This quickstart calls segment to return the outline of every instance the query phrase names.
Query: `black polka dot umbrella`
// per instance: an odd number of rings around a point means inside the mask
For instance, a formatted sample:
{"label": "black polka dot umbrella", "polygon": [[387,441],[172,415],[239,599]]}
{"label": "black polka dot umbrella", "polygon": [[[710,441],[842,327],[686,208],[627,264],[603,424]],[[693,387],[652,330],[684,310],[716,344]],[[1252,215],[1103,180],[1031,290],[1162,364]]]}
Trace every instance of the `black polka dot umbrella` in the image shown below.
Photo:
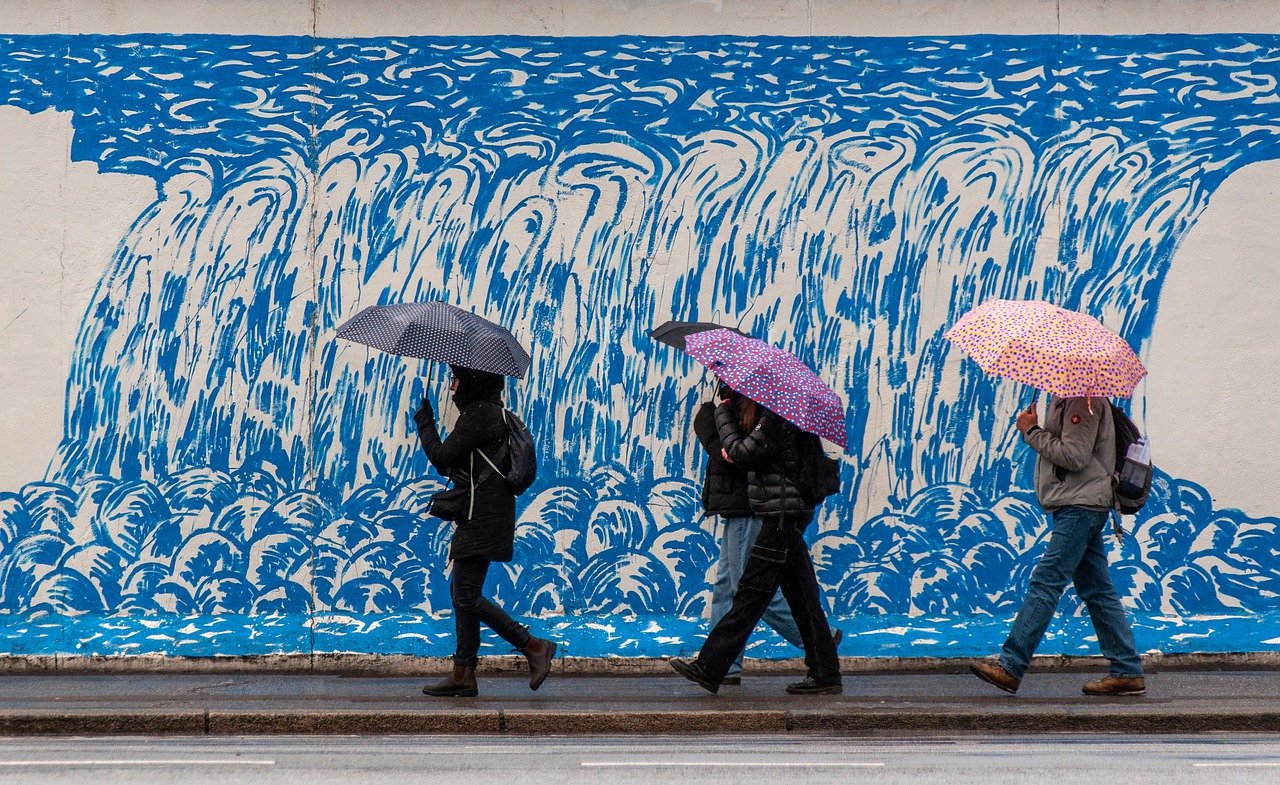
{"label": "black polka dot umbrella", "polygon": [[521,378],[530,364],[530,357],[507,329],[470,312],[442,302],[424,302],[367,307],[337,329],[338,337],[399,355],[441,362]]}

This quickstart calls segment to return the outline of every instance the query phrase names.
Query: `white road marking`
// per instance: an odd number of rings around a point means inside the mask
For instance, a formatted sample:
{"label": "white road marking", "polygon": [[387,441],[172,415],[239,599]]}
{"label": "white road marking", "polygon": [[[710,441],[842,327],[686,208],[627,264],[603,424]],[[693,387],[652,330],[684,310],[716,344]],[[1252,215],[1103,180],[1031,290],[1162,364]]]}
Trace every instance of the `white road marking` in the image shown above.
{"label": "white road marking", "polygon": [[221,765],[274,766],[275,760],[215,759],[126,759],[122,760],[34,760],[0,761],[0,766],[9,767],[36,767],[41,766],[64,767],[106,766],[185,766],[192,765],[215,766]]}
{"label": "white road marking", "polygon": [[1220,767],[1240,767],[1263,768],[1280,768],[1280,761],[1270,762],[1242,762],[1223,762],[1201,763],[1192,763],[1193,767],[1215,768]]}
{"label": "white road marking", "polygon": [[691,761],[685,762],[671,761],[584,761],[579,765],[589,768],[620,767],[706,767],[795,768],[844,768],[867,767],[883,767],[886,763],[880,762],[744,762],[720,761]]}

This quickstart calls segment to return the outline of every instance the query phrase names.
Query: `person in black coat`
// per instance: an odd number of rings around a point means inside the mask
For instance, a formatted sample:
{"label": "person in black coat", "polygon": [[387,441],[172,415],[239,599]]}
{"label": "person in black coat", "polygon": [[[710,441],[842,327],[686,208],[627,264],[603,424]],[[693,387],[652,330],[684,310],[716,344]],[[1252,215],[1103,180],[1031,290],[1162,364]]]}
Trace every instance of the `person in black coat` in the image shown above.
{"label": "person in black coat", "polygon": [[[748,497],[748,472],[727,460],[716,425],[715,404],[707,401],[698,409],[693,422],[693,431],[708,457],[702,495],[705,514],[718,518],[720,552],[717,562],[710,609],[710,623],[713,627],[729,611],[751,549],[762,525],[761,519],[753,515]],[[785,599],[779,590],[762,614],[762,621],[796,648],[803,648],[802,639]],[[741,683],[743,656],[740,652],[720,684],[737,686]],[[752,403],[721,383],[717,392],[722,396],[730,398],[735,411]]]}
{"label": "person in black coat", "polygon": [[762,525],[738,585],[731,609],[713,628],[695,660],[672,659],[671,664],[675,670],[714,694],[779,588],[790,607],[804,645],[807,674],[803,681],[787,685],[788,694],[837,694],[843,691],[836,648],[827,620],[808,547],[802,534],[813,518],[815,508],[804,500],[794,478],[800,473],[798,428],[752,400],[737,413],[726,395],[716,409],[716,425],[727,460],[747,471],[749,504],[754,515],[762,519]]}
{"label": "person in black coat", "polygon": [[451,590],[457,640],[452,674],[422,690],[427,695],[468,697],[478,695],[475,673],[482,621],[526,656],[530,667],[530,688],[536,690],[547,677],[557,644],[535,637],[482,593],[490,562],[509,562],[513,557],[516,498],[495,466],[509,465],[508,431],[502,399],[503,376],[451,365],[453,401],[461,413],[447,439],[441,441],[431,403],[425,396],[414,417],[421,443],[433,467],[453,480],[456,487],[470,488],[468,511],[459,522],[451,542],[450,559],[453,563]]}

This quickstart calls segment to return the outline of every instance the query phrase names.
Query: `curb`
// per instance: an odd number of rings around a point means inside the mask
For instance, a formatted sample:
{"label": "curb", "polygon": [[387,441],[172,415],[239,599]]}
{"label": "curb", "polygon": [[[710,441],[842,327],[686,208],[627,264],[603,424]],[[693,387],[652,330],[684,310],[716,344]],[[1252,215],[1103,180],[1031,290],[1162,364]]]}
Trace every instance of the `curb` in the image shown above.
{"label": "curb", "polygon": [[1001,711],[996,713],[799,710],[656,711],[580,712],[513,710],[451,711],[443,714],[426,711],[214,711],[156,712],[83,711],[79,712],[14,711],[0,712],[0,736],[137,736],[401,735],[488,735],[567,736],[722,734],[800,734],[845,736],[990,733],[1003,734],[1075,733],[1182,734],[1233,732],[1280,733],[1280,711],[1233,713],[1209,712],[1163,713]]}
{"label": "curb", "polygon": [[[256,673],[373,676],[415,676],[451,669],[452,658],[348,653],[321,654],[278,654],[245,656],[173,657],[161,655],[133,655],[109,656],[0,654],[0,674],[245,674]],[[1143,656],[1144,669],[1151,673],[1179,670],[1280,670],[1280,652],[1148,654]],[[555,659],[552,674],[564,676],[640,676],[671,675],[668,657],[571,657]],[[965,672],[975,658],[901,657],[840,657],[842,672],[847,674],[888,673],[905,674]],[[1032,667],[1046,671],[1093,671],[1107,663],[1101,656],[1040,655],[1033,658]],[[801,658],[768,660],[747,658],[743,670],[749,674],[790,674],[805,670]],[[490,674],[520,672],[528,668],[522,655],[500,655],[483,657],[477,672]]]}

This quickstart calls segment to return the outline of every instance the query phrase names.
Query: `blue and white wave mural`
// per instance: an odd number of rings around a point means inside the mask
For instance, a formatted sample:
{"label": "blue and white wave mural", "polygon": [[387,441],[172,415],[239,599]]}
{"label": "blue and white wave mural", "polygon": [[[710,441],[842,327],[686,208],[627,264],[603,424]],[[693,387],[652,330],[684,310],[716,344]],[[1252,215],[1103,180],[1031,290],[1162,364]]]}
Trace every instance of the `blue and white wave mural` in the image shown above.
{"label": "blue and white wave mural", "polygon": [[[1048,530],[1029,490],[1029,456],[1009,424],[1023,389],[980,374],[940,337],[959,314],[988,297],[1041,298],[1094,313],[1140,348],[1149,339],[1173,252],[1221,182],[1244,164],[1280,157],[1280,36],[1002,37],[899,39],[697,37],[324,39],[143,35],[0,37],[0,94],[8,106],[73,113],[75,159],[154,178],[158,195],[119,243],[83,320],[67,385],[66,434],[44,477],[0,495],[0,614],[9,652],[244,654],[303,651],[450,653],[446,558],[449,530],[424,512],[439,483],[418,448],[409,416],[424,390],[442,390],[440,370],[333,340],[334,327],[363,305],[439,297],[502,321],[529,345],[533,366],[508,392],[540,443],[543,477],[522,500],[515,562],[493,571],[492,591],[583,655],[675,654],[698,646],[716,551],[714,524],[699,518],[700,455],[687,426],[709,387],[692,363],[645,338],[645,329],[669,318],[728,321],[798,352],[846,395],[850,408],[844,494],[828,502],[811,533],[817,568],[852,655],[970,655],[995,649]],[[1276,521],[1216,508],[1195,482],[1162,476],[1115,567],[1143,648],[1167,651],[1280,649],[1280,536]],[[1077,612],[1055,626],[1045,651],[1090,652],[1088,621]],[[763,633],[754,650],[767,657],[790,651]]]}

